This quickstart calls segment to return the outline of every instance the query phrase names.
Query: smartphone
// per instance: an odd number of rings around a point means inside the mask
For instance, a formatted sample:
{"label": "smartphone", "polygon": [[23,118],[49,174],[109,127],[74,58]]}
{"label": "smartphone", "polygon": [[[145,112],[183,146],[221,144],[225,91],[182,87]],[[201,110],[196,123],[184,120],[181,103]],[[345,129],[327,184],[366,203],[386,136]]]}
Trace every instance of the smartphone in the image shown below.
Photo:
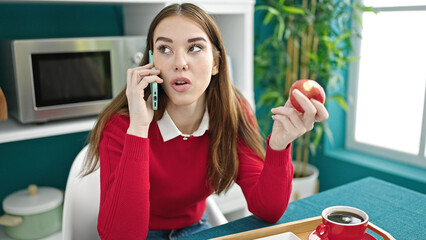
{"label": "smartphone", "polygon": [[[157,110],[158,108],[158,84],[155,82],[151,83],[150,82],[150,87],[152,99],[152,108],[153,110]],[[152,52],[153,51],[149,50],[149,63],[152,63],[153,61],[153,57]],[[154,69],[155,69],[155,67],[151,68]]]}

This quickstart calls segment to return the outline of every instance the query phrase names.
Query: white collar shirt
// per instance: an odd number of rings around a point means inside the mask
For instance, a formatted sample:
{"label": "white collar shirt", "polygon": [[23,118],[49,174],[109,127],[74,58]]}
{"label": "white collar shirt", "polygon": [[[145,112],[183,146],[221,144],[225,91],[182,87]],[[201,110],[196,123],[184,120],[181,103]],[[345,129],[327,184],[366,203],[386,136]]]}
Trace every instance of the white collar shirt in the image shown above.
{"label": "white collar shirt", "polygon": [[209,115],[207,109],[205,111],[199,127],[198,128],[194,133],[190,135],[186,134],[183,134],[177,127],[166,110],[163,115],[163,116],[157,123],[164,142],[166,142],[170,140],[179,136],[182,136],[185,141],[188,137],[194,136],[192,137],[199,137],[203,135],[208,130],[209,126]]}

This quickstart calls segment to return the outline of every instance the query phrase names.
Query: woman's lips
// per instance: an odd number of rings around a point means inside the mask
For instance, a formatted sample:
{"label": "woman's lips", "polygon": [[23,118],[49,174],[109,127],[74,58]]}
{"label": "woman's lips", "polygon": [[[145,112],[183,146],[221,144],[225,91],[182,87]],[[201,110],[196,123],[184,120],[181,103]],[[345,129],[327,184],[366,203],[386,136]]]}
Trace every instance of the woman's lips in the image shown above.
{"label": "woman's lips", "polygon": [[174,90],[178,92],[183,92],[187,90],[191,87],[191,81],[188,79],[184,77],[179,77],[172,80],[171,85]]}

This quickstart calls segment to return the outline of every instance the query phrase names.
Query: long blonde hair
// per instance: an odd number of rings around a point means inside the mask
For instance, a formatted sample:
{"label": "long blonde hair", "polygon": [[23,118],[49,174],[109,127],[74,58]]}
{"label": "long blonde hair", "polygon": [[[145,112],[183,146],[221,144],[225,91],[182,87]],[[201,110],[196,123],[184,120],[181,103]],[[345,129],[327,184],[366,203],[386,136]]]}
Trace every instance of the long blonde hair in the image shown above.
{"label": "long blonde hair", "polygon": [[[188,3],[171,5],[165,8],[155,17],[150,26],[147,38],[147,49],[153,49],[153,34],[156,27],[162,20],[170,16],[183,16],[193,20],[205,31],[213,45],[214,55],[219,61],[219,73],[213,76],[209,86],[206,91],[206,104],[210,119],[208,133],[210,141],[209,152],[209,159],[207,171],[209,184],[219,193],[227,190],[238,175],[238,163],[237,146],[240,141],[244,141],[262,160],[265,155],[263,140],[260,135],[257,123],[252,110],[242,95],[231,83],[228,72],[226,54],[222,38],[218,27],[214,20],[205,12],[195,5]],[[84,175],[88,175],[99,167],[99,144],[103,129],[111,116],[115,114],[129,115],[126,93],[124,88],[112,101],[99,116],[97,123],[90,134],[88,156],[85,164]],[[163,115],[168,99],[164,91],[159,86],[159,102],[158,109],[154,114],[154,121],[158,121]],[[140,65],[148,64],[148,51],[146,51]],[[150,96],[150,89],[145,88],[145,96]]]}

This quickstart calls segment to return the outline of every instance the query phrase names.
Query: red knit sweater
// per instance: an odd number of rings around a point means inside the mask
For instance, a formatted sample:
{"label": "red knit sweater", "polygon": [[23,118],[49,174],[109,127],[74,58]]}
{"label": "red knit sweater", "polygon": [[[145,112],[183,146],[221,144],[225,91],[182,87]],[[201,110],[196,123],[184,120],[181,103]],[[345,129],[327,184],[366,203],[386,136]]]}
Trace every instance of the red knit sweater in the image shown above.
{"label": "red knit sweater", "polygon": [[[98,231],[101,239],[146,239],[148,230],[177,229],[191,225],[200,220],[205,210],[205,200],[214,191],[207,185],[207,166],[209,142],[208,131],[202,137],[190,137],[186,140],[179,136],[164,143],[156,121],[152,123],[149,130],[148,138],[140,138],[126,133],[129,125],[129,116],[114,115],[106,125],[101,138],[99,150],[100,156],[101,194],[98,224]],[[239,168],[236,182],[242,189],[250,211],[259,218],[269,222],[275,222],[280,219],[287,207],[291,191],[291,185],[293,173],[290,151],[290,147],[282,151],[274,151],[268,145],[264,162],[254,160],[259,158],[245,145],[241,142],[238,146]]]}

